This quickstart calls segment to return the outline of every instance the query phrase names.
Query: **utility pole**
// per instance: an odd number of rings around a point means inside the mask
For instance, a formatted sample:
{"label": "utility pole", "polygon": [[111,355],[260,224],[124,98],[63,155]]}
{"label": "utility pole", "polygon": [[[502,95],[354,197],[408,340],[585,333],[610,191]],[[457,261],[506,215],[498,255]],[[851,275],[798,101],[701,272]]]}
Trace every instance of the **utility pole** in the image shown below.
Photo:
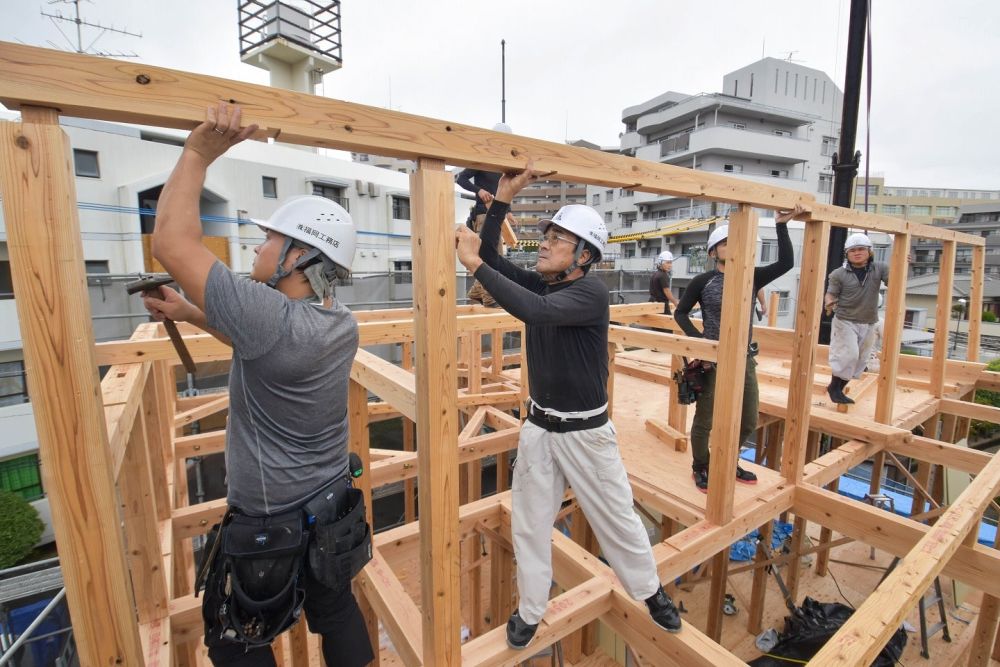
{"label": "utility pole", "polygon": [[505,40],[501,39],[501,84],[502,88],[501,97],[501,122],[505,123],[505,107],[506,103],[505,94]]}
{"label": "utility pole", "polygon": [[[80,14],[80,0],[50,0],[49,5],[58,4],[73,4],[75,12],[73,16],[64,16],[60,12],[50,13],[42,10],[41,14],[49,18],[66,41],[70,48],[77,53],[122,58],[137,58],[138,54],[131,52],[111,52],[93,48],[97,41],[107,33],[111,33],[142,38],[141,33],[135,33],[123,28],[94,23],[82,18]],[[99,30],[97,36],[85,47],[83,41],[83,26]],[[60,27],[60,22],[75,24],[75,40],[70,38]],[[61,49],[58,45],[47,39],[48,44],[54,48]]]}
{"label": "utility pole", "polygon": [[[851,0],[851,6],[839,151],[833,155],[834,182],[832,204],[848,208],[851,204],[852,192],[862,153],[855,151],[862,73],[863,68],[868,9],[868,0]],[[842,227],[831,227],[826,276],[843,263],[844,246],[848,231]],[[831,317],[823,313],[818,342],[826,344],[830,342]]]}

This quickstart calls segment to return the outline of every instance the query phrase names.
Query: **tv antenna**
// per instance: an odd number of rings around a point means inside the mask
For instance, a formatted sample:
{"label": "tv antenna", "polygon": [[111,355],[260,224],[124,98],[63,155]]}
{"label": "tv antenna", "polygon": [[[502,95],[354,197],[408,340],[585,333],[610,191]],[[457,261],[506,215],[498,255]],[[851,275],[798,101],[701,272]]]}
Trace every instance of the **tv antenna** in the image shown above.
{"label": "tv antenna", "polygon": [[[95,44],[104,36],[109,33],[124,35],[142,38],[141,33],[135,33],[123,28],[117,28],[112,25],[108,26],[86,20],[80,16],[80,0],[49,0],[48,5],[66,4],[73,5],[75,16],[65,16],[57,10],[53,14],[42,9],[41,14],[49,18],[65,40],[70,49],[77,53],[112,57],[129,58],[137,58],[138,54],[133,52],[109,51],[94,48]],[[83,30],[84,26],[98,31],[97,35],[85,47],[84,43]],[[59,23],[70,23],[75,24],[76,35],[75,40],[63,30]],[[50,40],[46,42],[54,48],[59,49],[62,48]]]}
{"label": "tv antenna", "polygon": [[792,50],[787,52],[787,56],[782,59],[787,62],[794,63],[798,63],[803,62],[802,60],[793,58],[794,54],[798,53],[798,50]]}

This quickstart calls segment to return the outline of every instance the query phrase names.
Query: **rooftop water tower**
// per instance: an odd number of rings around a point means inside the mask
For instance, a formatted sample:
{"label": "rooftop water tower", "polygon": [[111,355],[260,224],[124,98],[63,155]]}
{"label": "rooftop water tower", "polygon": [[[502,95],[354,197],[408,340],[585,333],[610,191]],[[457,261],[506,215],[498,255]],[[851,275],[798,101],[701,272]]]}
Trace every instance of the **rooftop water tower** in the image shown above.
{"label": "rooftop water tower", "polygon": [[269,71],[271,86],[312,94],[324,74],[337,70],[342,66],[341,50],[340,1],[290,0],[283,1],[251,0],[239,0],[240,53],[243,62]]}

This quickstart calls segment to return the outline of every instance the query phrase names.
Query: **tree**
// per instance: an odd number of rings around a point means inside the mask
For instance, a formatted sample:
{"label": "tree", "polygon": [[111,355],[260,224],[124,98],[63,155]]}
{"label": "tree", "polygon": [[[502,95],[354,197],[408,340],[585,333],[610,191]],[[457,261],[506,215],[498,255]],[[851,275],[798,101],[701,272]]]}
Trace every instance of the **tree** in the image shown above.
{"label": "tree", "polygon": [[[977,420],[972,420],[970,428],[970,437],[974,439],[981,439],[992,435],[1000,429],[1000,425],[989,422]],[[976,390],[974,399],[975,403],[997,407],[1000,407],[1000,392],[988,390]],[[1000,371],[1000,359],[994,359],[987,364],[986,370],[995,372]]]}
{"label": "tree", "polygon": [[0,489],[0,517],[4,517],[0,524],[0,569],[8,568],[18,563],[30,553],[42,534],[44,525],[37,512],[28,502],[19,495]]}

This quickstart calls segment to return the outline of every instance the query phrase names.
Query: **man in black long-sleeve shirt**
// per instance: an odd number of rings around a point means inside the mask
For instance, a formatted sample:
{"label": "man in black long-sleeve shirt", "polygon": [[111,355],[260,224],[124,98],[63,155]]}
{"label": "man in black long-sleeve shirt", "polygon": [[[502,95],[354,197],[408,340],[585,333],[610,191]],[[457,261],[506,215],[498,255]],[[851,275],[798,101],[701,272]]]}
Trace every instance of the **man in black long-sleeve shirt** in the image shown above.
{"label": "man in black long-sleeve shirt", "polygon": [[609,295],[605,283],[587,271],[600,257],[608,236],[601,216],[587,205],[564,205],[552,219],[538,223],[543,234],[535,272],[519,268],[495,252],[502,223],[515,193],[538,176],[529,167],[524,173],[502,177],[479,238],[463,225],[456,230],[458,258],[508,312],[524,322],[530,393],[528,419],[521,429],[512,487],[512,528],[520,602],[507,624],[507,640],[510,647],[522,650],[532,639],[546,608],[552,579],[551,530],[568,484],[572,486],[578,501],[597,536],[605,556],[627,592],[636,600],[644,600],[655,623],[673,633],[681,628],[680,615],[660,585],[647,533],[633,508],[633,496],[618,449],[615,429],[607,414]]}
{"label": "man in black long-sleeve shirt", "polygon": [[[727,254],[728,225],[715,229],[708,239],[708,255],[716,259],[716,269],[697,275],[689,284],[675,310],[674,318],[688,336],[719,340],[720,334],[722,300]],[[703,376],[703,389],[698,397],[691,432],[693,478],[698,489],[708,493],[709,441],[713,417],[716,370],[713,366]],[[760,289],[791,269],[794,262],[793,251],[787,228],[787,222],[804,212],[800,205],[791,211],[779,211],[775,219],[778,244],[778,260],[770,265],[754,268],[752,292],[755,296]],[[746,441],[756,428],[759,405],[759,398],[754,349],[747,354],[740,434],[740,444]],[[691,323],[689,314],[696,302],[701,306],[704,333],[698,331]],[[736,477],[738,481],[749,484],[757,483],[756,475],[737,466]]]}
{"label": "man in black long-sleeve shirt", "polygon": [[[503,174],[499,173],[467,168],[458,173],[454,180],[461,188],[476,195],[475,204],[470,213],[471,228],[477,233],[481,231],[487,210],[493,200],[500,179]],[[467,293],[468,299],[489,307],[496,307],[497,303],[477,279]],[[495,131],[510,134],[512,129],[504,123],[498,123],[491,129]],[[501,242],[498,237],[497,246],[498,252],[501,247]]]}

